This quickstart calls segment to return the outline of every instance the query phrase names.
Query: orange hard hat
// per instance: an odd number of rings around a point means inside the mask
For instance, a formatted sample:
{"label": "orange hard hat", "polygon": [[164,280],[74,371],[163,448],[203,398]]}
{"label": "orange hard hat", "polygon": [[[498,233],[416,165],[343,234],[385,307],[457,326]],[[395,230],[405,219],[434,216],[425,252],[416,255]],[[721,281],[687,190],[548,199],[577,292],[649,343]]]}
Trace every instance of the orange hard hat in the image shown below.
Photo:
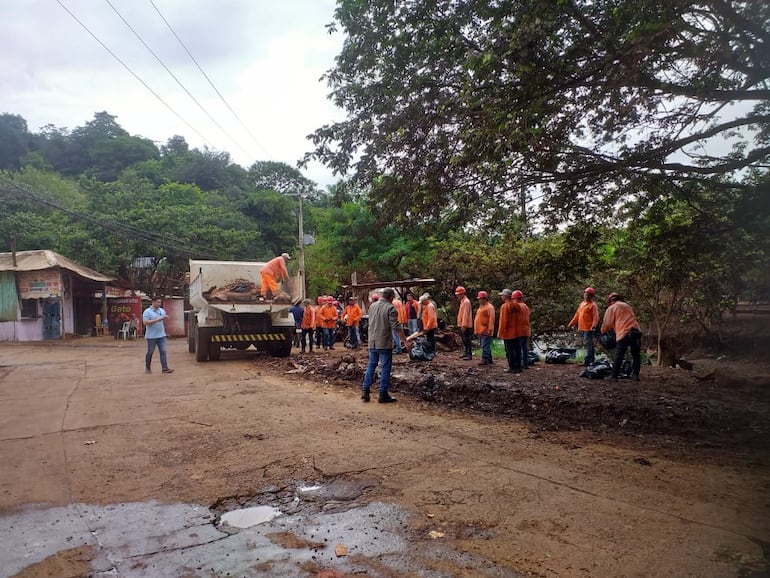
{"label": "orange hard hat", "polygon": [[595,290],[591,287],[587,287],[583,292],[592,296],[595,295]]}
{"label": "orange hard hat", "polygon": [[458,286],[455,290],[455,295],[465,294],[466,293],[466,289],[462,286]]}
{"label": "orange hard hat", "polygon": [[380,294],[378,293],[373,293],[371,297],[371,301],[376,301],[380,299]]}
{"label": "orange hard hat", "polygon": [[477,299],[488,299],[488,294],[487,292],[482,290],[483,291],[479,291],[477,295]]}
{"label": "orange hard hat", "polygon": [[513,300],[514,299],[519,299],[523,298],[523,293],[519,290],[514,290],[511,296]]}

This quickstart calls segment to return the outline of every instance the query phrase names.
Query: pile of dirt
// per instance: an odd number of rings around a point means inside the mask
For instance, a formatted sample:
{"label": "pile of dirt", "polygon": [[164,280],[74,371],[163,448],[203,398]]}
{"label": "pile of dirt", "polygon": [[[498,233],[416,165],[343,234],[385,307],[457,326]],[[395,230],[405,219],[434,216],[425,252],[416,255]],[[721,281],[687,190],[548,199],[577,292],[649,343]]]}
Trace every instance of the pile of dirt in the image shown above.
{"label": "pile of dirt", "polygon": [[[455,410],[522,419],[539,431],[581,430],[590,432],[673,438],[692,446],[760,448],[769,446],[770,388],[770,373],[762,373],[754,365],[725,363],[712,360],[695,363],[695,370],[646,366],[642,370],[642,381],[620,380],[593,380],[578,376],[582,368],[576,364],[548,365],[541,362],[520,374],[505,373],[505,361],[497,361],[493,366],[478,366],[476,362],[459,360],[457,352],[443,352],[432,362],[411,362],[406,355],[394,356],[391,392],[402,395],[404,402],[420,401]],[[288,359],[271,361],[275,369],[343,387],[358,396],[367,360],[367,351],[333,351],[294,356]]]}

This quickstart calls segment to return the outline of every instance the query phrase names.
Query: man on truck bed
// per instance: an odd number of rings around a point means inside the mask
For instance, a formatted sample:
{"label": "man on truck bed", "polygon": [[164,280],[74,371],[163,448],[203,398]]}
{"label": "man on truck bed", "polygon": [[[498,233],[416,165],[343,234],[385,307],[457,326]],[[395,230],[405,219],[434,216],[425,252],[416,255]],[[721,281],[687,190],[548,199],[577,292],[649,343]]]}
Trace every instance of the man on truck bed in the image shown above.
{"label": "man on truck bed", "polygon": [[289,275],[286,264],[286,261],[290,260],[288,253],[283,253],[282,255],[271,260],[261,269],[261,294],[266,299],[273,299],[278,292],[278,283],[289,279]]}

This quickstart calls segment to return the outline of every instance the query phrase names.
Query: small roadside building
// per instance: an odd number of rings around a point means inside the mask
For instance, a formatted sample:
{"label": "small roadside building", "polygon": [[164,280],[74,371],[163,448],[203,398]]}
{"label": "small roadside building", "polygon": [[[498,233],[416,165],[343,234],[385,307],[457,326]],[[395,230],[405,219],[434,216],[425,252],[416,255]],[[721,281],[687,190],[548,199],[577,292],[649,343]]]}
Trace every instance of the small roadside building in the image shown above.
{"label": "small roadside building", "polygon": [[0,341],[36,341],[50,339],[62,339],[66,334],[93,335],[95,322],[94,307],[95,296],[100,296],[103,302],[108,292],[108,283],[115,281],[114,277],[107,276],[75,262],[50,250],[35,250],[0,253]]}

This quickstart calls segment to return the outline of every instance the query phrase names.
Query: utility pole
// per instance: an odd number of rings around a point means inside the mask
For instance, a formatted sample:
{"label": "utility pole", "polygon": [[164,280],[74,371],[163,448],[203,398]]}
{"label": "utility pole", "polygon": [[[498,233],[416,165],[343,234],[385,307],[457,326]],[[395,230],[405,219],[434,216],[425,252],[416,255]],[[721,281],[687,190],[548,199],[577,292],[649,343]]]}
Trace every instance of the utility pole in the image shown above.
{"label": "utility pole", "polygon": [[304,235],[303,218],[302,195],[298,193],[299,203],[298,223],[299,233],[299,266],[300,288],[300,296],[302,300],[304,300],[306,293],[305,267],[304,250]]}

